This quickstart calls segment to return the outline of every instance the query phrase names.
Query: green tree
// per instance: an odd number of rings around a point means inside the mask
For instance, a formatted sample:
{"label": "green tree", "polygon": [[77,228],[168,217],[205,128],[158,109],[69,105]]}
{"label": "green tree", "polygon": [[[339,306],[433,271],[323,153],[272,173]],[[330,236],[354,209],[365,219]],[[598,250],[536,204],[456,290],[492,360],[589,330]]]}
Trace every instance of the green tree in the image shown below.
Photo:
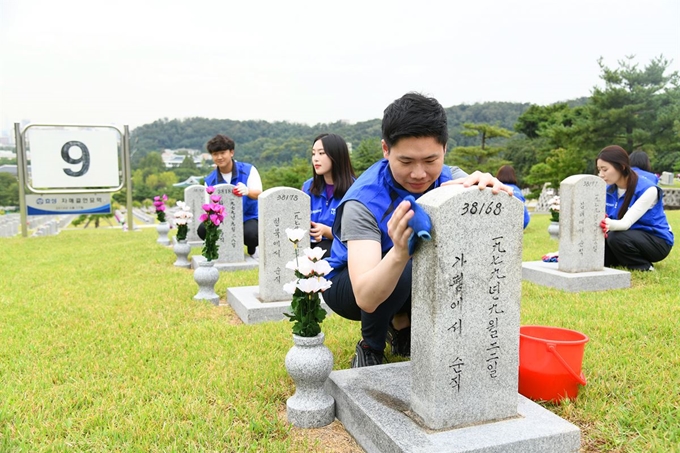
{"label": "green tree", "polygon": [[513,132],[499,126],[483,124],[464,123],[464,129],[461,134],[468,137],[477,137],[480,143],[480,146],[474,146],[456,147],[448,153],[445,159],[445,164],[458,166],[466,171],[470,172],[478,170],[495,174],[500,166],[512,163],[501,156],[504,148],[497,146],[491,146],[490,141],[496,138],[508,138],[512,136]]}
{"label": "green tree", "polygon": [[0,175],[0,206],[19,206],[19,186],[17,177],[9,173],[2,172]]}
{"label": "green tree", "polygon": [[264,171],[261,175],[264,189],[275,187],[291,187],[301,189],[304,182],[312,176],[311,166],[308,160],[300,158],[295,158],[291,166],[274,167]]}
{"label": "green tree", "polygon": [[352,165],[357,177],[372,165],[383,158],[383,153],[381,143],[381,139],[376,137],[365,139],[360,142],[358,147],[352,151],[351,159]]}
{"label": "green tree", "polygon": [[584,132],[594,148],[598,150],[608,145],[615,144],[620,145],[629,152],[642,147],[650,151],[656,151],[661,147],[678,146],[678,139],[673,129],[673,125],[680,120],[680,111],[678,105],[680,101],[680,76],[677,71],[666,74],[670,62],[661,56],[654,59],[642,69],[638,69],[638,65],[632,62],[635,57],[631,56],[619,62],[619,68],[612,69],[604,65],[602,57],[598,61],[602,73],[601,78],[604,82],[604,88],[595,87],[587,107],[589,115]]}

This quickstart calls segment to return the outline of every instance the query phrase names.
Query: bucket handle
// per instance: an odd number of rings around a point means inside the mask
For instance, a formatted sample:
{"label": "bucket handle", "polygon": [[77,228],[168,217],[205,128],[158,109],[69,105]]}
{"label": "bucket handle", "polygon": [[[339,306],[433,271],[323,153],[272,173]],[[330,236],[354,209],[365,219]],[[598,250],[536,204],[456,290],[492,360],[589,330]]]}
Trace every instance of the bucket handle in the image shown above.
{"label": "bucket handle", "polygon": [[547,349],[555,355],[560,362],[572,376],[577,381],[584,386],[587,384],[586,380],[582,372],[579,376],[575,372],[569,365],[566,361],[559,353],[556,348],[556,344],[547,342]]}

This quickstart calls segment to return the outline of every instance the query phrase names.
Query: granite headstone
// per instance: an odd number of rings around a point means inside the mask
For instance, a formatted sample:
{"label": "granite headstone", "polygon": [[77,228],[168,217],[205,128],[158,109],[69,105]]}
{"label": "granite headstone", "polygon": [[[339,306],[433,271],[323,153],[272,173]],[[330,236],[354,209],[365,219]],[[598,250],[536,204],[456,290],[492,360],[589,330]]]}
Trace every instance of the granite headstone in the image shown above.
{"label": "granite headstone", "polygon": [[217,263],[228,263],[243,262],[245,258],[243,236],[243,207],[241,198],[233,193],[234,185],[230,184],[219,184],[214,186],[215,194],[221,195],[221,202],[225,207],[225,215],[223,223],[219,225],[220,236],[217,242],[219,246]]}
{"label": "granite headstone", "polygon": [[465,426],[516,417],[518,408],[518,348],[520,312],[523,207],[521,201],[504,193],[493,195],[491,189],[480,190],[476,187],[444,186],[424,195],[417,201],[432,219],[432,241],[422,243],[413,258],[411,350],[411,410],[429,429],[442,429]]}
{"label": "granite headstone", "polygon": [[605,196],[606,184],[603,179],[593,175],[573,175],[563,180],[560,185],[560,233],[558,270],[570,273],[600,271],[604,269],[604,236],[599,224],[605,217]]}
{"label": "granite headstone", "polygon": [[[286,268],[286,264],[295,259],[295,249],[285,233],[287,228],[300,228],[309,231],[310,207],[310,197],[299,189],[284,187],[276,187],[264,191],[259,197],[259,216],[258,229],[260,241],[259,262],[259,298],[264,302],[290,300],[291,296],[283,290],[283,284],[292,281],[294,277],[294,271]],[[306,235],[298,245],[298,254],[310,246],[310,235]]]}
{"label": "granite headstone", "polygon": [[187,232],[187,242],[200,242],[202,241],[198,235],[197,230],[200,223],[199,220],[200,216],[204,213],[202,207],[206,202],[206,196],[205,187],[201,185],[192,185],[184,189],[184,201],[189,207],[193,217]]}

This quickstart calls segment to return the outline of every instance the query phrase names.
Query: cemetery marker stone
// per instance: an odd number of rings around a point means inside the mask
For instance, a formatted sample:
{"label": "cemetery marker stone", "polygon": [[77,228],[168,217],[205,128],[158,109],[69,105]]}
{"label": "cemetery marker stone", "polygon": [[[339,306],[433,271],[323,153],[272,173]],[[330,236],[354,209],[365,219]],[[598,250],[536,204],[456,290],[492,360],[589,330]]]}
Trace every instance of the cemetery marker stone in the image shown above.
{"label": "cemetery marker stone", "polygon": [[[259,215],[258,229],[260,242],[259,261],[259,298],[264,302],[291,300],[291,295],[283,291],[283,285],[293,280],[295,276],[294,271],[286,268],[286,264],[295,259],[295,250],[292,243],[287,239],[286,228],[300,228],[309,231],[310,225],[310,197],[299,189],[284,187],[278,187],[264,191],[258,199],[259,205]],[[308,234],[298,243],[298,255],[302,254],[304,249],[310,247],[310,238]]]}
{"label": "cemetery marker stone", "polygon": [[429,429],[445,429],[516,417],[518,406],[518,360],[522,256],[522,225],[523,207],[521,201],[504,193],[493,195],[490,189],[480,190],[476,187],[465,189],[460,186],[444,186],[424,195],[417,201],[430,216],[433,224],[432,241],[422,243],[413,258],[411,386],[411,410]]}
{"label": "cemetery marker stone", "polygon": [[605,217],[605,198],[606,184],[603,179],[593,175],[573,175],[563,180],[560,186],[561,200],[559,253],[558,270],[573,273],[582,272],[601,271],[604,267],[604,236],[599,224]]}

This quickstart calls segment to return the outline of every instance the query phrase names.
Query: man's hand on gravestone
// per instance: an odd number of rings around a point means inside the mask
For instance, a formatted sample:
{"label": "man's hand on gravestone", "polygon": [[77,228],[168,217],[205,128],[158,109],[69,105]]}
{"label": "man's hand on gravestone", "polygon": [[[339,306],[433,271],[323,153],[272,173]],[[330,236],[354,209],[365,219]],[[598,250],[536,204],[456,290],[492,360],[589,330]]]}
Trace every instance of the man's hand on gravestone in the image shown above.
{"label": "man's hand on gravestone", "polygon": [[240,182],[233,188],[233,193],[238,196],[248,196],[249,190],[247,186],[244,183]]}
{"label": "man's hand on gravestone", "polygon": [[[513,191],[511,187],[505,185],[492,175],[488,173],[483,173],[479,171],[476,171],[465,178],[459,179],[449,182],[453,184],[463,184],[464,187],[470,187],[474,185],[478,186],[480,190],[490,187],[492,189],[492,193],[497,194],[502,191],[511,196],[513,195]],[[446,183],[442,185],[448,184]]]}

